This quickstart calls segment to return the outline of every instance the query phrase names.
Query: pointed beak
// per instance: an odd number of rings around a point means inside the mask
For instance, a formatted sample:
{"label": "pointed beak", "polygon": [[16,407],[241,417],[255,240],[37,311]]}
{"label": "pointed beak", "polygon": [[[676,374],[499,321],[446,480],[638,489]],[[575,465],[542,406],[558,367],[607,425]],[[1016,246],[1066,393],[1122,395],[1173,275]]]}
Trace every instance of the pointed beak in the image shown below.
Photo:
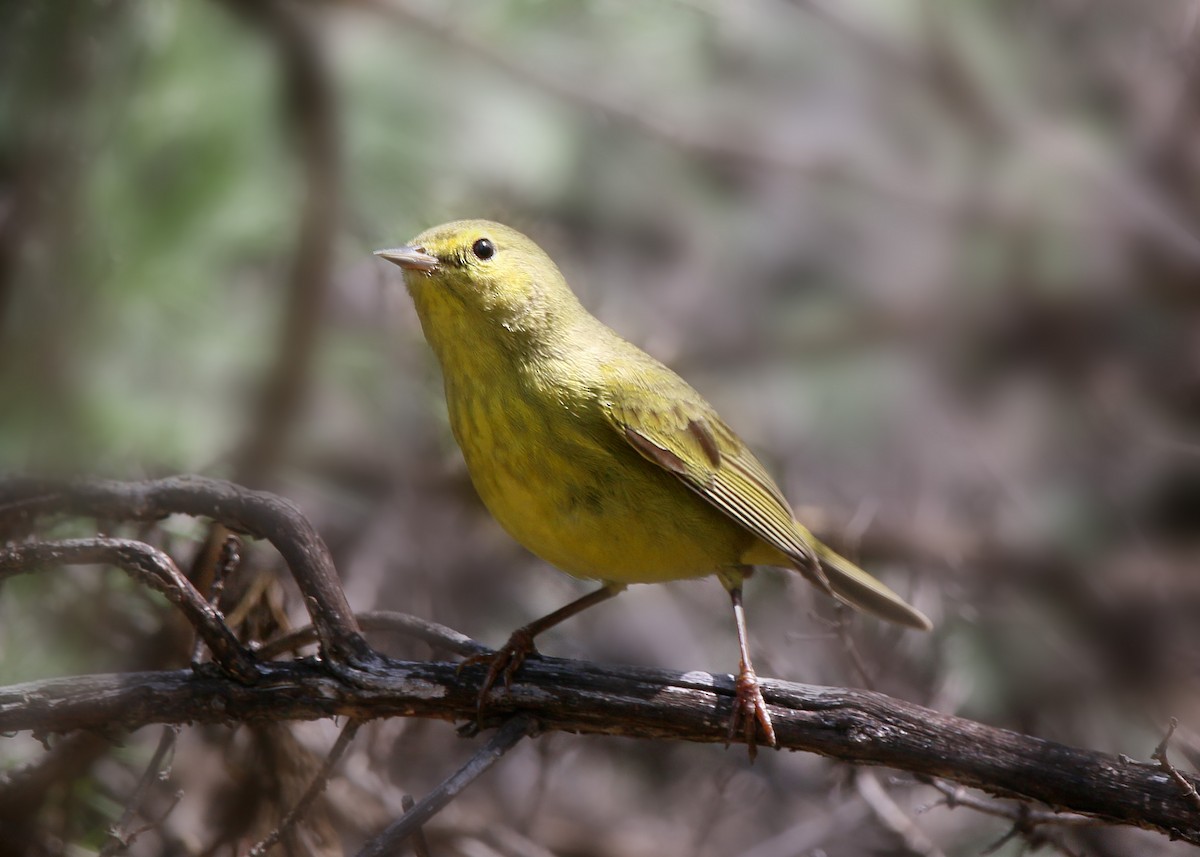
{"label": "pointed beak", "polygon": [[429,272],[436,270],[439,264],[439,260],[418,247],[402,246],[396,248],[376,250],[374,254],[406,270]]}

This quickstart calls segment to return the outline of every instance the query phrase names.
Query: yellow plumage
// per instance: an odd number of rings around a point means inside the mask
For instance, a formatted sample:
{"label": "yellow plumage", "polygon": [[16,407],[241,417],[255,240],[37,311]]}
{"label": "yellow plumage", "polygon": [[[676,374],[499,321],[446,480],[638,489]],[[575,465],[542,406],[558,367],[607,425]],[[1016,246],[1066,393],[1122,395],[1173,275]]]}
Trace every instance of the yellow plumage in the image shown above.
{"label": "yellow plumage", "polygon": [[[425,334],[442,367],[451,424],[475,486],[488,509],[513,537],[543,559],[572,575],[604,581],[615,592],[622,586],[717,574],[733,594],[740,621],[740,587],[744,567],[761,564],[795,568],[823,590],[856,607],[909,627],[929,628],[928,619],[879,582],[820,543],[796,521],[780,490],[748,448],[694,389],[664,365],[623,339],[584,310],[549,257],[524,235],[497,223],[461,220],[423,232],[409,246],[379,253],[402,267]],[[770,723],[758,694],[755,713],[771,738]],[[753,676],[743,644],[743,678]]]}

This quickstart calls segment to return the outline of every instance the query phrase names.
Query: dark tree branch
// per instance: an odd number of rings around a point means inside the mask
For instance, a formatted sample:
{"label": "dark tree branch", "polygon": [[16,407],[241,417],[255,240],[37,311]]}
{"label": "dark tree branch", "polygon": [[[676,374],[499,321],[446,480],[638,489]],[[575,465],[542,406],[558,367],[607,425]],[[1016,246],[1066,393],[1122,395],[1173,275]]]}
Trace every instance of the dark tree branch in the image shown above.
{"label": "dark tree branch", "polygon": [[952,809],[962,806],[983,814],[1012,821],[1020,820],[1029,825],[1051,824],[1062,827],[1097,826],[1100,822],[1096,817],[1064,812],[1030,810],[1022,805],[990,799],[976,797],[958,786],[933,778],[919,778],[943,794],[945,799],[938,803]]}
{"label": "dark tree branch", "polygon": [[[293,0],[221,0],[222,4],[262,34],[272,44],[278,60],[282,85],[281,99],[285,141],[292,146],[299,165],[304,195],[286,281],[286,305],[272,367],[262,382],[254,417],[246,434],[233,453],[233,479],[250,487],[269,487],[269,481],[286,451],[291,432],[307,397],[326,298],[332,276],[334,250],[340,219],[341,180],[339,127],[335,89],[331,81],[319,31],[313,17],[320,11]],[[206,592],[217,567],[220,547],[229,532],[219,523],[213,525],[193,564],[191,576],[200,590]]]}
{"label": "dark tree branch", "polygon": [[11,538],[30,531],[38,519],[53,515],[100,518],[107,520],[156,521],[175,513],[212,519],[233,531],[268,540],[283,557],[296,580],[326,655],[334,661],[370,667],[376,657],[360,634],[325,543],[308,520],[293,503],[270,493],[254,491],[224,481],[188,476],[141,482],[122,482],[102,480],[58,481],[25,478],[0,480],[0,538]]}
{"label": "dark tree branch", "polygon": [[[491,651],[486,646],[459,632],[438,623],[408,614],[392,611],[367,611],[354,614],[360,628],[366,631],[395,633],[419,639],[432,646],[464,657],[468,657]],[[284,653],[294,651],[319,639],[313,626],[306,626],[264,643],[256,652],[261,659],[273,659]]]}
{"label": "dark tree branch", "polygon": [[[294,505],[277,497],[216,480],[178,477],[146,482],[0,480],[0,538],[25,533],[43,516],[70,515],[115,520],[153,521],[174,513],[207,517],[235,531],[269,539],[283,555],[305,595],[323,651],[334,664],[305,661],[251,663],[256,679],[252,684],[218,674],[189,671],[83,676],[0,688],[0,731],[29,730],[39,734],[84,729],[105,731],[194,722],[274,722],[344,716],[356,721],[395,716],[474,720],[477,713],[477,684],[462,681],[454,664],[399,662],[370,651],[346,602],[325,544]],[[1200,809],[1195,798],[1197,778],[1173,767],[1083,750],[950,716],[873,692],[763,681],[780,745],[858,764],[884,765],[928,778],[939,777],[1006,797],[1045,804],[1052,810],[1151,829],[1200,845]],[[540,729],[723,743],[733,698],[733,679],[537,658],[526,663],[511,691],[491,693],[486,704],[487,725],[497,725],[520,713],[536,719]],[[170,559],[141,543],[99,538],[70,542],[9,545],[0,555],[0,576],[26,569],[29,562],[106,561],[119,565],[174,597],[230,663],[238,662],[223,633],[212,631],[220,616],[181,579]],[[475,651],[479,644],[448,629],[408,617],[373,615],[370,624],[415,635],[462,653]],[[312,639],[303,631],[268,646],[276,653]]]}
{"label": "dark tree branch", "polygon": [[97,537],[71,540],[26,543],[0,548],[0,582],[10,577],[60,565],[107,564],[121,568],[137,581],[165,595],[169,601],[177,606],[212,653],[216,663],[240,681],[251,682],[257,679],[256,660],[241,644],[223,620],[219,611],[199,594],[167,554],[145,543],[131,540]]}
{"label": "dark tree branch", "polygon": [[[411,836],[412,848],[415,857],[431,857],[428,843],[422,828],[418,827]],[[404,795],[402,799],[402,808],[405,813],[409,812],[415,807],[415,802],[411,795]]]}
{"label": "dark tree branch", "polygon": [[301,169],[304,193],[296,241],[287,281],[288,303],[273,367],[265,382],[252,430],[235,457],[235,478],[241,483],[260,487],[274,470],[286,446],[287,435],[305,399],[333,265],[334,247],[339,230],[341,207],[340,141],[335,89],[326,66],[320,31],[312,17],[320,10],[289,0],[223,0],[223,4],[256,28],[273,44],[278,56],[283,85],[282,100],[286,139],[294,146]]}
{"label": "dark tree branch", "polygon": [[384,857],[395,852],[409,838],[419,833],[422,826],[443,809],[468,786],[489,769],[506,753],[536,728],[535,722],[527,715],[517,714],[503,724],[482,748],[478,751],[458,770],[359,851],[356,857]]}
{"label": "dark tree branch", "polygon": [[[1152,829],[1200,846],[1200,814],[1186,790],[1157,765],[1080,749],[947,715],[877,693],[764,680],[763,687],[781,747],[812,752],[853,763],[883,765],[923,776],[943,778],[1001,796],[1036,802],[1103,821]],[[476,685],[458,677],[455,664],[396,662],[376,671],[370,687],[351,686],[332,677],[318,665],[302,661],[259,665],[264,675],[255,686],[186,671],[101,675],[39,681],[0,689],[0,731],[135,728],[154,723],[277,721],[342,716],[358,719],[403,716],[472,720],[476,714]],[[537,719],[541,729],[723,744],[733,698],[733,678],[538,658],[526,662],[510,690],[489,696],[485,724],[496,725],[521,711]],[[1194,788],[1198,778],[1180,773]]]}

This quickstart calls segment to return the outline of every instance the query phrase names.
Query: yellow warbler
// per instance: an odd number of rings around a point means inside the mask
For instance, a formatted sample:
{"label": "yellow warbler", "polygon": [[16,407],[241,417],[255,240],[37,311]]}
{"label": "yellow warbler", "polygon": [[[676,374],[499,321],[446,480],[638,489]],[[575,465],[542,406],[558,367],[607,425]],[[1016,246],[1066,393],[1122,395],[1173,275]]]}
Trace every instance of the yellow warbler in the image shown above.
{"label": "yellow warbler", "polygon": [[574,576],[602,581],[604,587],[516,631],[491,661],[480,700],[502,674],[507,682],[532,648],[535,635],[628,586],[716,574],[732,597],[741,655],[730,737],[741,731],[753,754],[758,723],[768,744],[775,745],[774,730],[748,653],[741,584],[752,565],[789,566],[831,596],[882,618],[914,628],[930,629],[930,620],[881,583],[818,541],[796,520],[778,487],[756,458],[703,397],[671,370],[615,333],[583,308],[550,258],[530,239],[505,225],[470,219],[429,229],[406,246],[376,252],[402,268],[425,335],[441,365],[451,425],[479,495],[501,525],[533,553]]}

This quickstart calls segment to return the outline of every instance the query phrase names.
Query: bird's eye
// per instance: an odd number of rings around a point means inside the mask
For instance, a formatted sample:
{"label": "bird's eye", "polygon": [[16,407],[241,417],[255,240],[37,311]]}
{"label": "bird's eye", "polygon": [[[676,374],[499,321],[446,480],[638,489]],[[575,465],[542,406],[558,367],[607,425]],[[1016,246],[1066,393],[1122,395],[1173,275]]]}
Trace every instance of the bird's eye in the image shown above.
{"label": "bird's eye", "polygon": [[472,252],[479,260],[487,260],[493,257],[496,251],[494,244],[489,240],[485,238],[481,238],[472,245]]}

